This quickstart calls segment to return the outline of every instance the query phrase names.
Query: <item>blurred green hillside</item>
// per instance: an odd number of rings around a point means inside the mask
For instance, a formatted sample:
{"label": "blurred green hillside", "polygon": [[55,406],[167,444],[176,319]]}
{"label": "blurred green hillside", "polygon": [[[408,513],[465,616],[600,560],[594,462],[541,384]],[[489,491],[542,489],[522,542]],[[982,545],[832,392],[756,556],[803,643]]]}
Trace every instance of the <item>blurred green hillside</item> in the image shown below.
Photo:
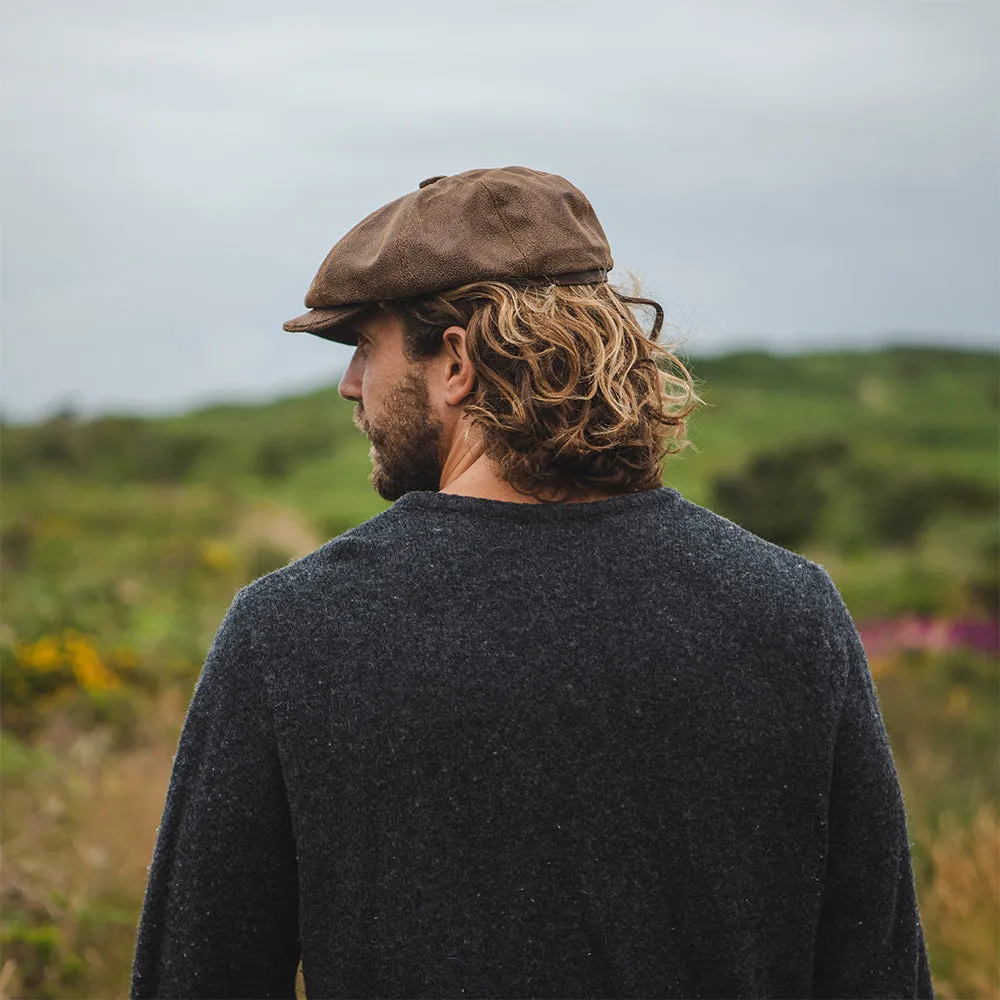
{"label": "blurred green hillside", "polygon": [[[353,407],[332,388],[262,406],[218,406],[170,419],[56,417],[41,424],[0,427],[0,671],[3,731],[2,910],[0,996],[127,995],[127,971],[148,859],[184,707],[214,632],[237,588],[387,508],[369,485],[369,444],[352,422]],[[901,347],[871,352],[775,356],[759,352],[687,360],[706,404],[690,420],[692,447],[666,462],[664,483],[774,542],[799,551],[827,567],[859,624],[914,615],[944,620],[996,620],[1000,603],[998,512],[1000,356],[995,352]],[[943,649],[871,658],[903,785],[938,995],[991,996],[1000,952],[1000,875],[987,870],[998,853],[998,664],[989,650]]]}
{"label": "blurred green hillside", "polygon": [[[707,405],[691,418],[692,449],[667,461],[664,482],[763,536],[828,562],[856,618],[906,612],[993,613],[997,598],[998,354],[987,352],[897,348],[885,351],[780,357],[755,352],[689,361]],[[141,644],[151,627],[149,599],[123,611],[115,595],[123,579],[134,581],[153,603],[228,594],[231,587],[279,565],[298,547],[271,535],[298,531],[320,543],[388,507],[369,486],[369,444],[351,422],[353,407],[332,388],[262,406],[221,406],[170,419],[110,417],[84,422],[65,415],[39,425],[2,428],[1,455],[5,623],[21,640],[66,627],[112,629],[115,639]],[[203,565],[205,544],[229,547],[232,565],[225,569]],[[203,648],[207,628],[215,624],[218,599],[191,638],[191,655]],[[284,527],[248,531],[247,519],[262,527],[270,518]],[[200,563],[204,580],[190,575]]]}

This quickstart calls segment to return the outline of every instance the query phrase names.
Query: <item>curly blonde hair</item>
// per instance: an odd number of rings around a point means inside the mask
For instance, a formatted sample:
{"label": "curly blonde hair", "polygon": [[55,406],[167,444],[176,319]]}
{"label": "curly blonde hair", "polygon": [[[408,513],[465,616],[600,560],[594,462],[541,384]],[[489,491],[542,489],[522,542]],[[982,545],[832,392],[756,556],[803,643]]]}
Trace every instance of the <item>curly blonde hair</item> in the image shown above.
{"label": "curly blonde hair", "polygon": [[[381,304],[401,319],[404,355],[413,362],[438,356],[445,328],[458,324],[466,330],[466,347],[477,378],[464,409],[467,417],[481,429],[485,452],[500,476],[519,492],[544,502],[546,492],[574,496],[592,493],[623,494],[661,486],[663,459],[686,448],[686,420],[700,400],[689,372],[671,350],[655,341],[664,322],[661,308],[648,300],[632,298],[608,284],[566,285],[481,281],[433,295]],[[642,302],[654,306],[658,317],[647,337],[632,309]]]}

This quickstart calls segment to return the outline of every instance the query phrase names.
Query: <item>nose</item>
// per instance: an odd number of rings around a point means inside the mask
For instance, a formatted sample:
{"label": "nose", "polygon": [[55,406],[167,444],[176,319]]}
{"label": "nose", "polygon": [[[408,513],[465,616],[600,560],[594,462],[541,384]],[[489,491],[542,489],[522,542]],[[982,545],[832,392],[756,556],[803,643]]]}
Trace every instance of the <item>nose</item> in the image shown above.
{"label": "nose", "polygon": [[361,375],[358,351],[353,357],[338,386],[338,393],[344,400],[361,402]]}

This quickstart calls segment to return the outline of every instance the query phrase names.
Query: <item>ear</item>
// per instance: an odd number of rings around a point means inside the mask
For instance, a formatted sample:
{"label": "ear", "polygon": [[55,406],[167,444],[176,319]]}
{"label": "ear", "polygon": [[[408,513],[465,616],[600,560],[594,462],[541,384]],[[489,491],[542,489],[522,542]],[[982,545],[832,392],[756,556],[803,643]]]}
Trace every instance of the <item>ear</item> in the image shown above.
{"label": "ear", "polygon": [[458,326],[450,326],[442,334],[443,349],[442,356],[445,371],[444,375],[445,383],[444,400],[455,406],[467,397],[475,385],[476,379],[473,365],[466,349],[466,330]]}

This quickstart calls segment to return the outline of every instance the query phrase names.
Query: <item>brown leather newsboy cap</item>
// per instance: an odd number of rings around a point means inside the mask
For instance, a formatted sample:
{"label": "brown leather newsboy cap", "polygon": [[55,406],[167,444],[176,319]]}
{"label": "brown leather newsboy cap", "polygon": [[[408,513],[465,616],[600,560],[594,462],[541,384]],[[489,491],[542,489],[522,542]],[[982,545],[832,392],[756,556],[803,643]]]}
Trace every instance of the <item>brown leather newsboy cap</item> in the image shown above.
{"label": "brown leather newsboy cap", "polygon": [[446,290],[476,281],[538,279],[560,284],[602,283],[613,264],[608,240],[586,196],[563,177],[514,165],[428,178],[415,190],[373,212],[353,228],[333,247],[319,268],[304,300],[310,312],[282,324],[286,331],[312,333],[333,341],[353,345],[356,338],[345,324],[374,303]]}

